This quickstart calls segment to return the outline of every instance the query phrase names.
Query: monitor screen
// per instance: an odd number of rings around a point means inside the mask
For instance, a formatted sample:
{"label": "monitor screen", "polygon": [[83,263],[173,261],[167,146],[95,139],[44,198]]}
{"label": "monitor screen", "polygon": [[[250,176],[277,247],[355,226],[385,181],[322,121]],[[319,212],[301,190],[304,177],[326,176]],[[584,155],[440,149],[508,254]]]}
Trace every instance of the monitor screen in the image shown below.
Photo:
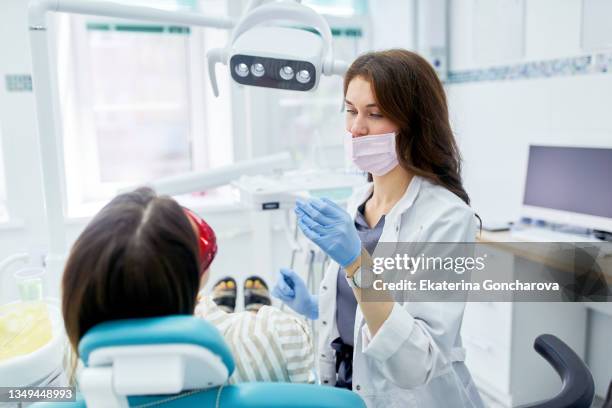
{"label": "monitor screen", "polygon": [[524,205],[539,207],[607,218],[612,218],[612,149],[544,146],[530,146],[524,198]]}

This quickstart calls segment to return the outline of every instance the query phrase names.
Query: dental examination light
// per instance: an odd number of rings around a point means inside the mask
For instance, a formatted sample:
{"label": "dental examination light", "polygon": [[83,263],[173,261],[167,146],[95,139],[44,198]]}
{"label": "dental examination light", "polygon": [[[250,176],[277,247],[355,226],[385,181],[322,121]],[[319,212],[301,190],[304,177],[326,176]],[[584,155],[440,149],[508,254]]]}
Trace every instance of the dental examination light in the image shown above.
{"label": "dental examination light", "polygon": [[326,20],[311,8],[290,1],[265,4],[260,6],[250,5],[247,9],[246,13],[233,29],[227,47],[210,50],[207,55],[210,79],[215,96],[219,95],[215,70],[216,64],[229,65],[230,76],[238,83],[244,85],[298,91],[308,91],[315,90],[322,75],[342,75],[348,67],[345,61],[334,60],[333,54],[331,30]]}

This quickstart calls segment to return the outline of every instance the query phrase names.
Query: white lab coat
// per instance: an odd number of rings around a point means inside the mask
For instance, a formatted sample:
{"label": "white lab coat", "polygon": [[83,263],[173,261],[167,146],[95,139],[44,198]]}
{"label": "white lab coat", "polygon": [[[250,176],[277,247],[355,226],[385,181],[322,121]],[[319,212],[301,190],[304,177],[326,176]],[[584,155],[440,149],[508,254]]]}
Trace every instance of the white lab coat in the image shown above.
{"label": "white lab coat", "polygon": [[[482,402],[463,360],[465,355],[460,336],[460,331],[465,304],[458,302],[453,303],[433,302],[407,302],[395,304],[390,315],[372,339],[359,306],[357,306],[354,334],[353,375],[353,391],[358,393],[365,401],[368,407],[390,408],[395,407],[483,407]],[[379,242],[473,242],[476,236],[477,220],[472,209],[451,192],[420,177],[415,176],[403,196],[386,216],[384,228]],[[319,304],[320,316],[318,320],[319,336],[318,348],[319,358],[319,373],[323,385],[335,385],[335,353],[330,344],[339,335],[336,323],[336,301],[338,264],[333,261],[327,270],[320,287]],[[371,183],[355,193],[349,202],[347,211],[354,216],[358,207],[370,196],[373,187]]]}

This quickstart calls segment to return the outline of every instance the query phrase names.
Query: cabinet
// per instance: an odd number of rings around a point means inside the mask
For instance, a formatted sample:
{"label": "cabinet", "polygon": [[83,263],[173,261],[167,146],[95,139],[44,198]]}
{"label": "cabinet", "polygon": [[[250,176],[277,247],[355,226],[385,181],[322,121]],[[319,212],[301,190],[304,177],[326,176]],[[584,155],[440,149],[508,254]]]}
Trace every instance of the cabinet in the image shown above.
{"label": "cabinet", "polygon": [[[584,305],[577,303],[539,302],[467,302],[462,329],[462,336],[466,353],[466,363],[479,389],[504,406],[511,407],[552,397],[560,391],[561,383],[555,371],[532,347],[537,336],[546,333],[556,335],[570,346],[579,356],[584,357],[586,342],[586,331],[587,313]],[[542,266],[502,250],[490,249],[491,261],[498,263],[506,270],[517,270],[517,268],[538,268]]]}

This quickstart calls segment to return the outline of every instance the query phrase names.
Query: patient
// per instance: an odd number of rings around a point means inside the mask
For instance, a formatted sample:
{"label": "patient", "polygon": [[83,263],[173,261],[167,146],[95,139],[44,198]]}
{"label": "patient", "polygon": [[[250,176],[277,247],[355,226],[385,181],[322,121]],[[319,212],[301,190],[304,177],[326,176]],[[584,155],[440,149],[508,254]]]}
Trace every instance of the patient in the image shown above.
{"label": "patient", "polygon": [[168,197],[158,197],[152,189],[143,188],[116,197],[95,216],[76,241],[69,255],[62,281],[62,308],[67,334],[74,351],[78,353],[78,343],[85,333],[96,324],[111,320],[183,314],[196,314],[216,326],[224,336],[236,362],[236,369],[230,379],[231,383],[257,381],[314,382],[313,368],[314,360],[311,335],[303,318],[271,308],[266,284],[260,278],[252,277],[245,282],[245,291],[247,311],[231,313],[222,300],[232,288],[228,278],[216,285],[213,295],[220,305],[216,304],[212,298],[198,293],[208,279],[210,265],[216,253],[216,240],[214,232],[203,220]]}

